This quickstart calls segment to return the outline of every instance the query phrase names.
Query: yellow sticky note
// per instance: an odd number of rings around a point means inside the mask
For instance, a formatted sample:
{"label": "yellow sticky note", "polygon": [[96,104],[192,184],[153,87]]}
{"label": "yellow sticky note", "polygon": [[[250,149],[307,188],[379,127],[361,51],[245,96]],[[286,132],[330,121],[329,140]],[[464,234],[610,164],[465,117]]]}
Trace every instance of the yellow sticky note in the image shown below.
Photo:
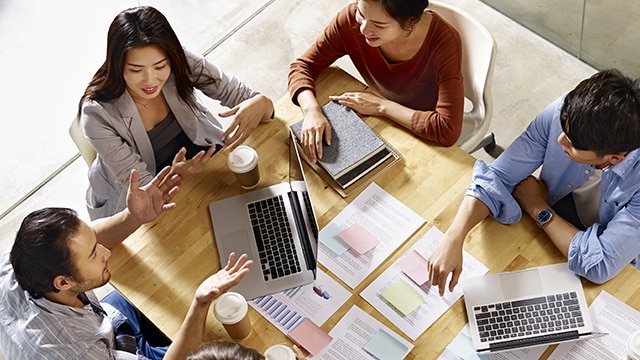
{"label": "yellow sticky note", "polygon": [[405,316],[418,308],[424,301],[421,295],[402,279],[400,279],[383,291],[380,295],[390,304],[404,316]]}

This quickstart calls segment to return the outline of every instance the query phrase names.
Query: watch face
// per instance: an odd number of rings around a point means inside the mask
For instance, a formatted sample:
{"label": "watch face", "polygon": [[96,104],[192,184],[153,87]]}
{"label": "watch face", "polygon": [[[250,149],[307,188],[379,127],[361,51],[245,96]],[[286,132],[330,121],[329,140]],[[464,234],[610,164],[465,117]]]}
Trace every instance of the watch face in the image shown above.
{"label": "watch face", "polygon": [[551,219],[552,213],[547,209],[544,210],[540,211],[537,216],[538,220],[541,224],[543,224],[547,222]]}

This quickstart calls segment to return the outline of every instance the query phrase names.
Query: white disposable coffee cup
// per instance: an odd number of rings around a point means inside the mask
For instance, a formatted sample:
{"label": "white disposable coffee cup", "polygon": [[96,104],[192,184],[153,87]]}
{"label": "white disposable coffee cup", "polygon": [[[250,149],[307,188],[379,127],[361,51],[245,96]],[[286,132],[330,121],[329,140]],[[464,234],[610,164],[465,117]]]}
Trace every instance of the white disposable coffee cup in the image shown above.
{"label": "white disposable coffee cup", "polygon": [[253,189],[258,185],[260,178],[258,162],[258,155],[255,149],[245,145],[241,145],[229,154],[227,163],[230,170],[235,174],[238,181],[244,189]]}
{"label": "white disposable coffee cup", "polygon": [[628,359],[633,360],[640,360],[640,331],[636,331],[630,335],[627,341],[627,353]]}
{"label": "white disposable coffee cup", "polygon": [[270,346],[264,353],[266,360],[296,360],[296,356],[292,349],[285,345],[281,344]]}
{"label": "white disposable coffee cup", "polygon": [[251,323],[248,312],[248,305],[245,298],[241,294],[233,292],[228,292],[221,295],[217,300],[213,308],[214,315],[218,321],[220,321],[231,338],[235,340],[242,340],[249,336],[251,332]]}

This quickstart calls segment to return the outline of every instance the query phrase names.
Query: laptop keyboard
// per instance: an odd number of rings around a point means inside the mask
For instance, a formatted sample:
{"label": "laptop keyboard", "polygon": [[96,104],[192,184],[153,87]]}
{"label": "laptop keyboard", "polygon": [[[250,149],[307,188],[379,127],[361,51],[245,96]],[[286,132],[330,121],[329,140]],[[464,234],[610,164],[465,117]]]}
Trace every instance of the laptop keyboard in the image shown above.
{"label": "laptop keyboard", "polygon": [[289,275],[300,272],[301,268],[296,254],[295,247],[290,225],[287,218],[283,197],[279,195],[275,197],[251,203],[247,205],[259,253],[262,272],[265,281]]}
{"label": "laptop keyboard", "polygon": [[474,314],[478,328],[481,342],[487,342],[532,336],[544,335],[558,332],[576,330],[584,325],[583,319],[576,293],[571,292],[509,302],[504,302],[474,307]]}

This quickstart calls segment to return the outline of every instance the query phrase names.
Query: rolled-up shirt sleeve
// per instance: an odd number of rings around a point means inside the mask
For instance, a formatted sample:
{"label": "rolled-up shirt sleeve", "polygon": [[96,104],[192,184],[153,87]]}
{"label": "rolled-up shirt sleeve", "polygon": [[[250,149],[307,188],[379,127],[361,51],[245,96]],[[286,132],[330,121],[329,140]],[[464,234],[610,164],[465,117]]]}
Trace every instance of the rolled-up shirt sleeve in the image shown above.
{"label": "rolled-up shirt sleeve", "polygon": [[[634,194],[630,201],[622,206],[615,214],[611,220],[604,225],[600,223],[594,224],[583,231],[578,232],[571,241],[568,256],[568,267],[577,274],[595,283],[603,283],[611,279],[630,263],[637,265],[640,252],[640,195]],[[615,202],[610,206],[616,206]]]}

